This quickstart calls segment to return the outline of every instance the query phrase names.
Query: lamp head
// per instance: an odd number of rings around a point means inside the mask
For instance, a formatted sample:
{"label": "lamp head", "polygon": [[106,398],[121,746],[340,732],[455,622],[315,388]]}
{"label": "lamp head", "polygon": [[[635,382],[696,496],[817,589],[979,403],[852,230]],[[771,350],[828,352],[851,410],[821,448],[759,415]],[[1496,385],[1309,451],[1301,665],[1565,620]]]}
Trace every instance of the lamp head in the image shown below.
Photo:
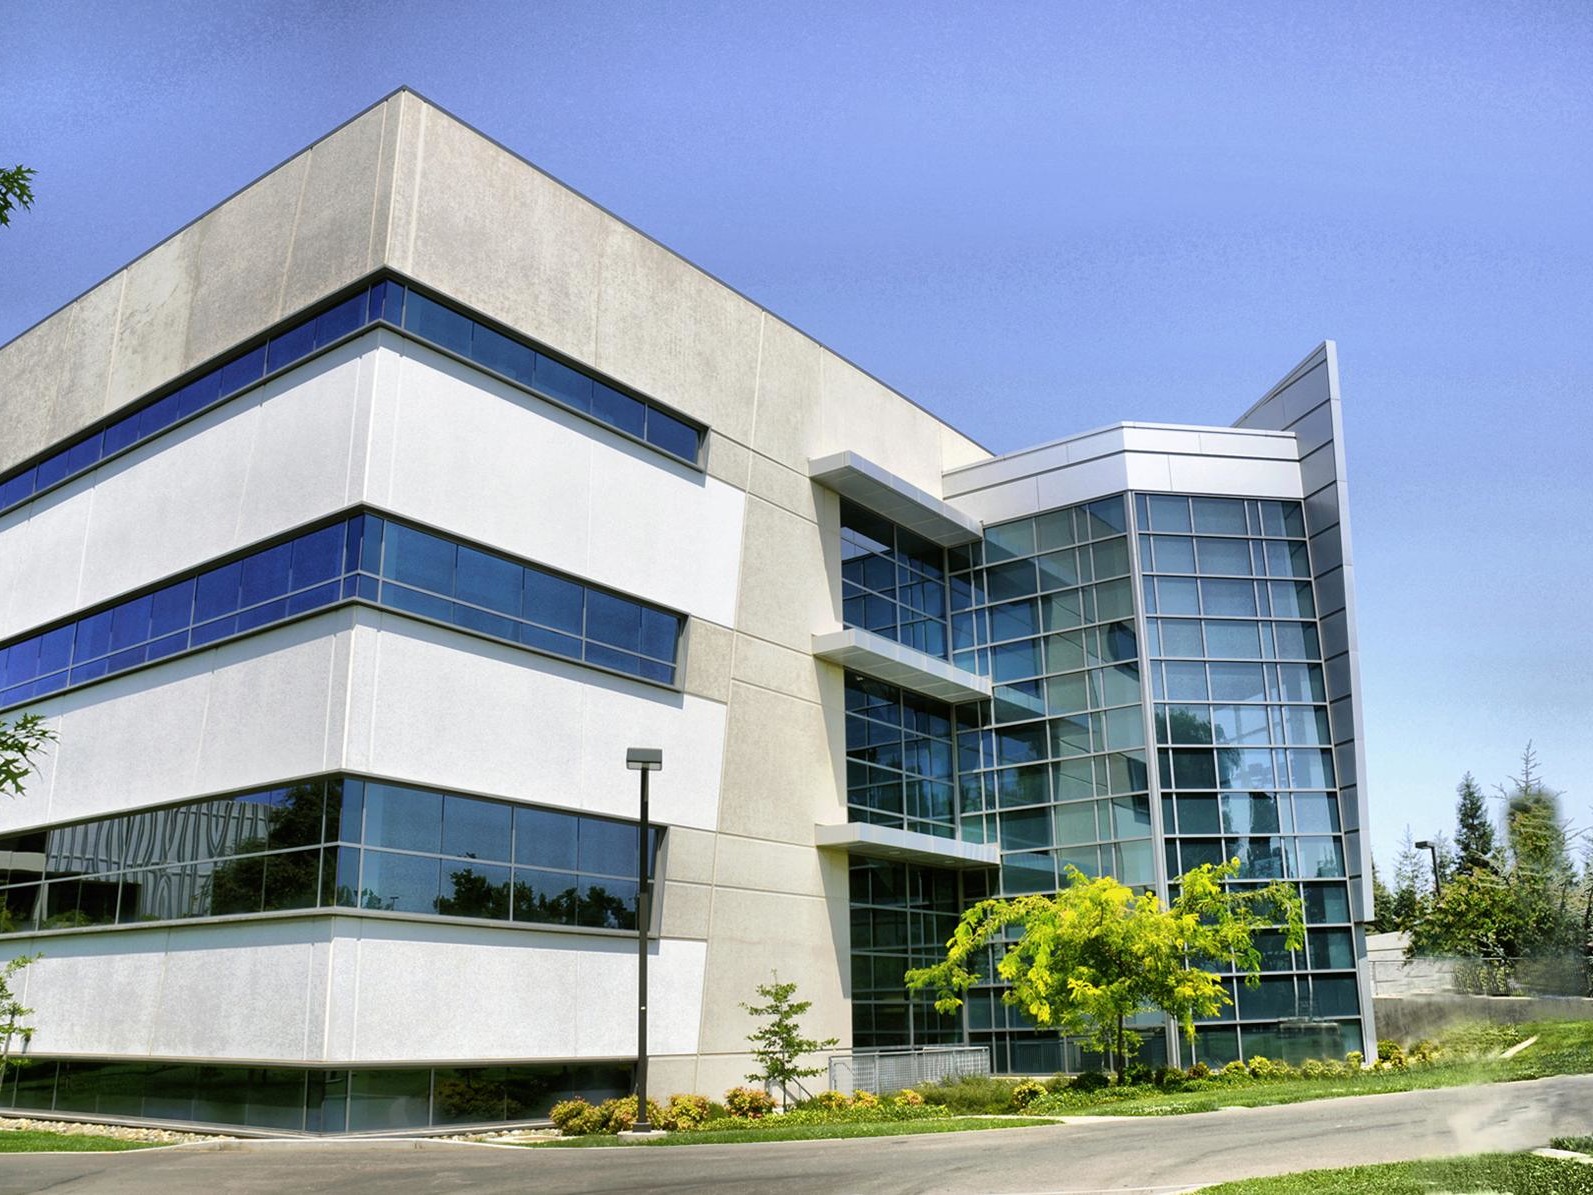
{"label": "lamp head", "polygon": [[1435,844],[1429,840],[1421,840],[1423,841],[1418,841],[1413,844],[1417,849],[1431,849]]}
{"label": "lamp head", "polygon": [[629,770],[648,771],[658,771],[662,769],[663,752],[661,748],[642,748],[634,747],[627,750],[626,757],[626,765]]}

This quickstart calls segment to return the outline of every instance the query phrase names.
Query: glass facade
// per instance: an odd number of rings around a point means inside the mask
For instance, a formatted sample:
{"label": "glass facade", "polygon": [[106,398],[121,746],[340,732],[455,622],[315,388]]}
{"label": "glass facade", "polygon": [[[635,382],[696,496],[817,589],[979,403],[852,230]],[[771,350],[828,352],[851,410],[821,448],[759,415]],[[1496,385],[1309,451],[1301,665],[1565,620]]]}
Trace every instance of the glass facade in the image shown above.
{"label": "glass facade", "polygon": [[558,359],[408,285],[385,279],[237,350],[178,387],[156,395],[110,423],[72,439],[40,459],[0,477],[0,512],[20,504],[134,446],[149,440],[360,331],[379,324],[399,329],[412,338],[445,350],[558,404],[694,466],[700,462],[702,429],[652,403],[626,393],[593,374]]}
{"label": "glass facade", "polygon": [[[1200,1030],[1196,1055],[1217,1064],[1243,1052],[1295,1060],[1341,1054],[1360,1045],[1353,931],[1308,547],[1300,503],[1159,495],[1120,495],[986,527],[984,542],[945,552],[952,660],[993,680],[993,700],[951,707],[850,673],[847,677],[847,792],[850,818],[1000,846],[999,869],[963,876],[910,865],[853,862],[854,1028],[857,1044],[884,1047],[962,1039],[991,1046],[997,1070],[1036,1072],[1101,1064],[1001,1003],[999,984],[975,989],[966,1003],[966,1029],[891,986],[901,971],[939,956],[957,911],[983,896],[1057,891],[1071,868],[1166,893],[1165,882],[1202,863],[1241,859],[1241,882],[1297,881],[1307,914],[1307,944],[1291,956],[1275,932],[1263,936],[1264,976],[1256,988],[1227,977],[1235,1005]],[[843,509],[843,559],[857,562],[846,621],[882,631],[913,621],[885,602],[887,548],[901,533]],[[1169,1048],[1159,1015],[1142,1020],[1146,1062],[1165,1062]]]}
{"label": "glass facade", "polygon": [[1210,1064],[1256,1054],[1293,1061],[1362,1048],[1346,864],[1305,522],[1298,503],[1142,494],[1136,499],[1142,592],[1147,628],[1166,868],[1171,879],[1202,863],[1240,859],[1241,881],[1297,883],[1307,915],[1306,945],[1298,952],[1283,951],[1279,934],[1261,941],[1264,974],[1257,988],[1229,978],[1236,1004],[1199,1030],[1195,1054]]}
{"label": "glass facade", "polygon": [[[329,777],[276,788],[0,837],[0,932],[136,924],[290,910],[352,908],[505,922],[635,930],[639,828],[634,822],[348,777]],[[656,861],[662,831],[654,828],[649,856]]]}
{"label": "glass facade", "polygon": [[946,549],[844,499],[841,505],[842,604],[844,625],[865,629],[935,657],[948,659]]}
{"label": "glass facade", "polygon": [[24,703],[353,599],[419,616],[549,654],[661,684],[675,683],[682,616],[547,570],[385,517],[356,515],[203,570],[197,570],[93,612],[0,645],[0,708]]}
{"label": "glass facade", "polygon": [[848,820],[887,825],[948,838],[956,836],[954,753],[952,707],[933,699],[849,672],[845,676]]}
{"label": "glass facade", "polygon": [[443,1068],[322,1069],[318,1068],[208,1065],[174,1062],[33,1059],[15,1073],[0,1106],[26,1113],[68,1113],[112,1119],[135,1118],[318,1134],[489,1124],[545,1119],[554,1103],[579,1096],[595,1103],[634,1090],[632,1064],[537,1065]]}

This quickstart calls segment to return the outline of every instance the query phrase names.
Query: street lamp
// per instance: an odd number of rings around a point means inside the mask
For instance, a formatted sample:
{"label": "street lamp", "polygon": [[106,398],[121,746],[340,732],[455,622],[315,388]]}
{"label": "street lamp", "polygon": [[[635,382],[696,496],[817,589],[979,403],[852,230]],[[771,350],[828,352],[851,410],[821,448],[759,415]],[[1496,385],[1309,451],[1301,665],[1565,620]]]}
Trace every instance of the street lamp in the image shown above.
{"label": "street lamp", "polygon": [[1441,880],[1439,868],[1438,848],[1436,843],[1430,840],[1422,840],[1414,843],[1415,849],[1427,849],[1430,853],[1432,862],[1434,885],[1434,895],[1436,899],[1441,893]]}
{"label": "street lamp", "polygon": [[649,838],[649,774],[662,769],[663,752],[660,748],[632,748],[626,751],[626,767],[640,772],[640,814],[639,819],[638,886],[636,913],[638,960],[638,1052],[636,1077],[637,1113],[632,1132],[642,1133],[654,1131],[647,1114],[647,1010],[648,990],[647,967],[647,937],[650,915]]}

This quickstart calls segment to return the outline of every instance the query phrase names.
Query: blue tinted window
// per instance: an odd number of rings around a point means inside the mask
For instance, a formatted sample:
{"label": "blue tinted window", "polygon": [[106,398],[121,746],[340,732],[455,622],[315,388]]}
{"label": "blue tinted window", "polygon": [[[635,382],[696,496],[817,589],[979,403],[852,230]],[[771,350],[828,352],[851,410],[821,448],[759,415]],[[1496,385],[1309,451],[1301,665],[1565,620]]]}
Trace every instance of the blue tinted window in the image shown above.
{"label": "blue tinted window", "polygon": [[536,353],[528,347],[479,324],[474,329],[472,344],[472,358],[485,367],[527,386],[532,386]]}
{"label": "blue tinted window", "polygon": [[522,807],[514,809],[514,862],[521,865],[571,869],[575,868],[579,818],[573,815],[542,809]]}
{"label": "blue tinted window", "polygon": [[382,576],[440,594],[450,594],[453,589],[453,572],[456,549],[452,543],[398,524],[391,524],[385,533]]}
{"label": "blue tinted window", "polygon": [[396,283],[384,281],[375,284],[370,288],[369,309],[369,318],[373,321],[382,320],[402,327],[405,288]]}
{"label": "blue tinted window", "polygon": [[444,798],[443,813],[442,854],[505,861],[511,857],[511,807],[503,803],[452,795]]}
{"label": "blue tinted window", "polygon": [[647,409],[642,403],[600,382],[594,382],[592,409],[594,416],[613,426],[638,437],[644,436]]}
{"label": "blue tinted window", "polygon": [[344,525],[337,524],[295,539],[291,545],[291,586],[298,589],[336,577],[342,572],[345,531]]}
{"label": "blue tinted window", "polygon": [[108,426],[105,431],[104,446],[107,454],[119,451],[133,444],[138,438],[138,417],[136,413],[125,417]]}
{"label": "blue tinted window", "polygon": [[194,616],[198,622],[233,612],[238,608],[241,566],[237,561],[200,574],[196,579]]}
{"label": "blue tinted window", "polygon": [[284,543],[247,557],[240,562],[241,605],[246,607],[283,595],[288,591],[293,544]]}
{"label": "blue tinted window", "polygon": [[582,633],[586,589],[578,584],[535,569],[527,569],[524,581],[524,617],[544,626],[577,635]]}
{"label": "blue tinted window", "polygon": [[647,409],[647,442],[695,464],[698,458],[699,444],[698,430],[653,406]]}
{"label": "blue tinted window", "polygon": [[114,651],[124,649],[142,643],[149,637],[150,625],[151,597],[145,596],[122,604],[112,610],[110,649]]}
{"label": "blue tinted window", "polygon": [[442,817],[442,795],[385,784],[366,783],[365,788],[365,806],[364,845],[437,853],[441,845]]}
{"label": "blue tinted window", "polygon": [[595,590],[587,592],[587,616],[586,633],[588,638],[609,646],[637,652],[641,645],[641,608],[634,602]]}
{"label": "blue tinted window", "polygon": [[74,474],[88,468],[99,460],[102,454],[103,433],[97,432],[72,446],[66,453],[66,465],[68,474]]}
{"label": "blue tinted window", "polygon": [[111,644],[112,611],[104,611],[79,620],[74,646],[74,659],[80,661],[94,658],[109,652]]}
{"label": "blue tinted window", "polygon": [[521,608],[523,567],[501,557],[468,547],[460,547],[458,551],[455,596],[463,601],[507,614],[518,615]]}
{"label": "blue tinted window", "polygon": [[213,371],[184,387],[176,393],[177,407],[177,419],[185,418],[207,407],[220,397],[221,376],[219,371]]}
{"label": "blue tinted window", "polygon": [[177,419],[180,410],[178,396],[174,394],[161,399],[139,412],[138,433],[140,439],[146,438],[165,428]]}
{"label": "blue tinted window", "polygon": [[411,292],[408,296],[404,319],[404,328],[439,346],[464,356],[470,355],[473,322],[468,318],[421,295]]}
{"label": "blue tinted window", "polygon": [[324,346],[362,326],[366,321],[366,295],[363,291],[321,314],[314,322],[316,346]]}
{"label": "blue tinted window", "polygon": [[592,403],[592,379],[542,354],[538,354],[535,364],[534,388],[549,396],[583,411],[590,411]]}
{"label": "blue tinted window", "polygon": [[636,874],[638,862],[637,830],[635,825],[582,817],[579,832],[577,864],[579,871],[623,876]]}
{"label": "blue tinted window", "polygon": [[267,347],[266,372],[272,372],[283,368],[308,355],[315,347],[315,322],[311,321],[288,330],[272,338]]}
{"label": "blue tinted window", "polygon": [[220,373],[220,389],[222,394],[230,394],[259,380],[263,375],[265,368],[266,346],[263,345],[223,366]]}

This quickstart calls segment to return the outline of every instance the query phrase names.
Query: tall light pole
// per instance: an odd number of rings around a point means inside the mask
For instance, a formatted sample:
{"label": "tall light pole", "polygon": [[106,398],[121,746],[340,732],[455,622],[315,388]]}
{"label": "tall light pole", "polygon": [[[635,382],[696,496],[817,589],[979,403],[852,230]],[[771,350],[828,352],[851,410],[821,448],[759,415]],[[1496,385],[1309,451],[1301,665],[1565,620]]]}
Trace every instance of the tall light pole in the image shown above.
{"label": "tall light pole", "polygon": [[1436,843],[1430,840],[1422,840],[1414,843],[1415,848],[1429,850],[1432,862],[1435,898],[1441,895],[1441,879],[1439,865],[1438,848]]}
{"label": "tall light pole", "polygon": [[626,755],[626,768],[640,772],[640,799],[638,869],[638,888],[636,908],[638,963],[638,1052],[636,1078],[637,1113],[632,1132],[643,1133],[654,1131],[647,1114],[647,1067],[648,1063],[647,1024],[648,985],[647,970],[647,938],[650,916],[649,840],[650,836],[649,801],[649,774],[662,769],[663,750],[656,748],[629,748]]}

